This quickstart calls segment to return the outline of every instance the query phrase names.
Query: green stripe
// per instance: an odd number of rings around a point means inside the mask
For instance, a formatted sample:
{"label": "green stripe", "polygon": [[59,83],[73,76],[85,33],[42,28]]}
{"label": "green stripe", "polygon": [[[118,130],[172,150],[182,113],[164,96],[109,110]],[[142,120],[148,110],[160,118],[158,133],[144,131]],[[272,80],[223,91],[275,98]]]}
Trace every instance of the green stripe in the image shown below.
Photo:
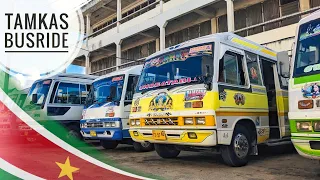
{"label": "green stripe", "polygon": [[294,78],[294,82],[295,86],[297,84],[301,84],[310,82],[319,81],[320,79],[320,74],[316,74],[314,75],[304,76],[302,77]]}
{"label": "green stripe", "polygon": [[0,170],[0,179],[7,180],[19,180],[21,179],[17,177],[12,175],[12,174],[9,173],[1,169]]}
{"label": "green stripe", "polygon": [[319,150],[307,150],[303,148],[298,145],[295,145],[295,149],[296,147],[297,149],[305,154],[313,156],[320,156],[320,154]]}

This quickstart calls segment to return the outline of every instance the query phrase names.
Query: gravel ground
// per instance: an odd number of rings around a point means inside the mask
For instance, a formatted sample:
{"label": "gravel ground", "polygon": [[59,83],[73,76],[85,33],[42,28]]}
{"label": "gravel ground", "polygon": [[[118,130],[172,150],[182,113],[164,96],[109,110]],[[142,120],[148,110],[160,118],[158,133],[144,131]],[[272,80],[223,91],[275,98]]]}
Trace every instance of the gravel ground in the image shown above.
{"label": "gravel ground", "polygon": [[177,180],[184,179],[199,179],[238,180],[283,180],[288,179],[292,180],[313,179],[320,179],[320,165],[318,161],[306,159],[297,154],[294,150],[284,154],[273,154],[270,149],[265,147],[259,147],[259,156],[252,156],[248,165],[244,167],[233,168],[224,165],[219,155],[208,152],[181,152],[177,158],[173,159],[163,159],[158,156],[156,152],[139,153],[135,152],[132,146],[124,145],[119,145],[115,150],[105,150],[101,147],[97,146],[97,148],[101,150],[112,159],[122,165],[132,169],[156,175],[164,178],[165,179],[173,179]]}

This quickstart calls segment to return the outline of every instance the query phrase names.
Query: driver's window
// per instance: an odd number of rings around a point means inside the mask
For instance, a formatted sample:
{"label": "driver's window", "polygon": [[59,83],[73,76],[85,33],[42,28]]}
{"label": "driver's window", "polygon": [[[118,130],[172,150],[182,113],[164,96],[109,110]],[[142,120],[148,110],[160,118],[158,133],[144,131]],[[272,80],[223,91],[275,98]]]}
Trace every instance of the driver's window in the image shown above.
{"label": "driver's window", "polygon": [[134,93],[137,82],[137,77],[139,76],[130,75],[128,79],[126,94],[125,96],[125,100],[127,100],[131,101],[133,98]]}
{"label": "driver's window", "polygon": [[229,52],[228,51],[220,61],[219,64],[219,82],[221,82],[234,85],[245,85],[245,79],[243,67],[243,63],[242,61],[243,57],[237,54]]}

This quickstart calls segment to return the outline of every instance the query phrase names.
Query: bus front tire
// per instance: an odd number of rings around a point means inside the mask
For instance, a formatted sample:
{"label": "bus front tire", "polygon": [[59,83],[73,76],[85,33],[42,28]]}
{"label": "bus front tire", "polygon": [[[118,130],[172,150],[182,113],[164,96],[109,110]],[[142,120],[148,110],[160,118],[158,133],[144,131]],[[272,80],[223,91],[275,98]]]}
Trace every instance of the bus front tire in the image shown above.
{"label": "bus front tire", "polygon": [[173,145],[161,144],[154,144],[155,149],[158,155],[163,158],[173,158],[177,157],[180,153],[180,150],[176,149]]}
{"label": "bus front tire", "polygon": [[101,146],[105,149],[114,149],[118,146],[118,142],[116,141],[102,140],[100,140],[100,142]]}
{"label": "bus front tire", "polygon": [[250,134],[247,129],[243,126],[241,125],[237,125],[233,134],[232,140],[230,145],[221,147],[221,154],[224,161],[227,165],[234,167],[238,167],[245,166],[248,162],[249,157],[251,149],[251,139]]}
{"label": "bus front tire", "polygon": [[68,126],[67,138],[70,139],[71,137],[75,138],[79,140],[82,139],[82,136],[80,132],[80,128],[79,127],[75,125],[70,125],[72,126]]}
{"label": "bus front tire", "polygon": [[148,152],[154,150],[154,145],[152,143],[148,142],[138,143],[139,142],[135,142],[134,141],[133,146],[135,150],[135,151],[140,152]]}

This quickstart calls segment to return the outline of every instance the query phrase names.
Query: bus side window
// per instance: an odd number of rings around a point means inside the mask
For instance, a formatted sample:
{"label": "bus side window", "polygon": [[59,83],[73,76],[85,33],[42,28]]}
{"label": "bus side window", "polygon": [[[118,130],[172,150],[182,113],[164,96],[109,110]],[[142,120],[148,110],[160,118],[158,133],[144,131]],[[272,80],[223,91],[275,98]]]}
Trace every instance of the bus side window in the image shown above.
{"label": "bus side window", "polygon": [[258,55],[249,52],[245,52],[246,56],[248,71],[250,81],[252,84],[261,85],[261,86],[263,85],[261,75],[261,71],[259,67]]}
{"label": "bus side window", "polygon": [[244,74],[242,56],[230,52],[226,52],[226,53],[219,63],[219,82],[228,83],[228,84],[237,85],[245,85],[245,78]]}
{"label": "bus side window", "polygon": [[54,103],[67,104],[80,104],[80,96],[79,98],[80,93],[79,88],[79,84],[67,83],[60,83],[58,89],[57,89],[55,98]]}

